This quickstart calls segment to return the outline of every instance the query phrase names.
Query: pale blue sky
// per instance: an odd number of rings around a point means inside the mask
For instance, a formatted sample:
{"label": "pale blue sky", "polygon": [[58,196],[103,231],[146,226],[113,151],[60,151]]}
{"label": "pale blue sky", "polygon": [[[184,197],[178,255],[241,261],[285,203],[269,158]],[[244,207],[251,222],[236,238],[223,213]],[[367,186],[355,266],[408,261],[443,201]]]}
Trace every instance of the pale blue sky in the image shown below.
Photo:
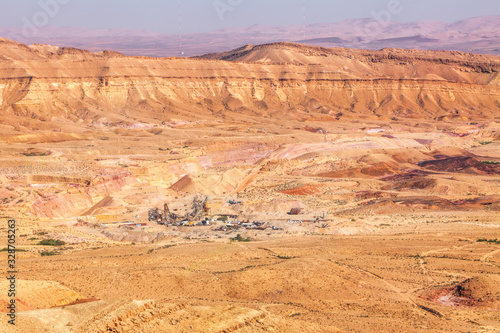
{"label": "pale blue sky", "polygon": [[[229,27],[243,27],[255,24],[288,25],[303,24],[303,4],[306,3],[307,23],[334,22],[347,19],[371,17],[372,11],[385,10],[392,1],[400,1],[402,8],[401,13],[393,16],[393,20],[401,22],[431,20],[450,22],[483,15],[500,15],[500,0],[322,0],[181,0],[183,33],[196,32],[206,32]],[[51,14],[47,25],[79,27],[95,29],[134,29],[147,30],[169,34],[178,32],[178,0],[0,0],[0,27],[23,27],[23,17],[33,22],[33,16],[42,13],[39,19],[43,20],[43,12]],[[51,4],[59,2],[59,9],[48,4],[44,10],[42,3]]]}

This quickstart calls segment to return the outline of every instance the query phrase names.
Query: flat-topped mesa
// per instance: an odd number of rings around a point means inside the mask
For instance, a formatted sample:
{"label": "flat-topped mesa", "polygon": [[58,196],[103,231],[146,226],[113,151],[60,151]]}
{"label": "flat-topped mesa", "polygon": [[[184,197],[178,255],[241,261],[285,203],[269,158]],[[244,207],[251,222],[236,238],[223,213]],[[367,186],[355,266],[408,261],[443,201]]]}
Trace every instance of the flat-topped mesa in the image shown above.
{"label": "flat-topped mesa", "polygon": [[492,119],[500,117],[499,57],[455,52],[384,49],[375,51],[315,47],[292,43],[278,43],[255,46],[248,45],[230,52],[208,55],[197,58],[164,58],[130,57],[111,52],[94,53],[71,48],[61,48],[44,45],[29,46],[3,39],[0,44],[0,120],[8,124],[22,118],[28,128],[34,124],[56,118],[72,123],[83,121],[83,127],[105,121],[111,122],[128,120],[156,123],[174,118],[188,121],[214,119],[231,121],[276,122],[285,117],[299,120],[310,119],[368,118],[381,119],[399,118],[454,119]]}
{"label": "flat-topped mesa", "polygon": [[329,48],[317,46],[313,46],[289,42],[279,42],[259,45],[246,45],[240,48],[226,52],[207,54],[196,58],[205,59],[214,59],[231,61],[252,62],[273,62],[280,63],[284,59],[288,57],[292,62],[306,64],[320,64],[325,63],[325,58],[334,58],[338,57],[346,59],[356,59],[363,62],[402,61],[421,61],[440,64],[455,64],[461,66],[479,66],[488,72],[493,70],[498,71],[500,64],[500,58],[495,56],[475,54],[458,51],[431,51],[408,49],[403,49],[385,48],[377,51],[356,49],[340,48]]}

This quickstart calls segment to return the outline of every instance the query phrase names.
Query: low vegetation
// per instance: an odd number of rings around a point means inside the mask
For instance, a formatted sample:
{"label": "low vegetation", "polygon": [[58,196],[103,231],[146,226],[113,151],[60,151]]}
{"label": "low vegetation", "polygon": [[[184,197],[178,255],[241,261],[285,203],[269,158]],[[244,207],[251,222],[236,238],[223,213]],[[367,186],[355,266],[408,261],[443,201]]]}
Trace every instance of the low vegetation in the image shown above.
{"label": "low vegetation", "polygon": [[[15,251],[18,252],[27,252],[27,250],[21,249],[16,248]],[[0,248],[0,252],[6,252],[10,250],[7,248],[2,248],[1,250]]]}
{"label": "low vegetation", "polygon": [[61,253],[57,251],[42,251],[41,254],[41,256],[51,256],[58,255]]}
{"label": "low vegetation", "polygon": [[168,244],[163,246],[156,248],[158,249],[149,249],[147,252],[147,254],[151,254],[152,253],[156,250],[166,249],[176,246],[176,244]]}
{"label": "low vegetation", "polygon": [[249,238],[244,238],[239,234],[237,234],[236,237],[231,238],[230,240],[232,241],[243,242],[248,242],[252,240]]}
{"label": "low vegetation", "polygon": [[55,246],[61,246],[66,244],[66,242],[60,240],[48,239],[44,239],[37,243],[37,245]]}
{"label": "low vegetation", "polygon": [[496,244],[500,244],[500,240],[494,239],[489,239],[491,240],[485,239],[478,239],[477,242],[482,242]]}
{"label": "low vegetation", "polygon": [[290,259],[294,259],[296,257],[290,256],[285,256],[277,255],[277,258],[280,259],[286,260]]}
{"label": "low vegetation", "polygon": [[31,152],[21,153],[25,156],[30,157],[34,157],[49,156],[50,154],[50,152],[41,152],[35,151],[37,152]]}

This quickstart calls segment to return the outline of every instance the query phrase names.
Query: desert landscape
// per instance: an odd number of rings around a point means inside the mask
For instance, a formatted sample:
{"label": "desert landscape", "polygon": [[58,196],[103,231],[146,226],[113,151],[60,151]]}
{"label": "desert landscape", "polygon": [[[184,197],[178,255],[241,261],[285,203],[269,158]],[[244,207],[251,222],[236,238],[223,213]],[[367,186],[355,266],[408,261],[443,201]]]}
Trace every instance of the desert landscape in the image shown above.
{"label": "desert landscape", "polygon": [[[242,46],[234,50],[189,58],[131,57],[112,51],[97,52],[42,44],[28,45],[0,38],[0,211],[3,220],[17,221],[17,332],[500,332],[500,57],[455,51],[431,51],[385,48],[378,51],[323,47],[287,42]],[[2,312],[8,313],[7,279],[0,284]],[[7,223],[1,225],[0,242],[7,245]],[[12,328],[3,319],[0,330],[10,333]],[[8,250],[1,251],[2,262],[7,262]]]}

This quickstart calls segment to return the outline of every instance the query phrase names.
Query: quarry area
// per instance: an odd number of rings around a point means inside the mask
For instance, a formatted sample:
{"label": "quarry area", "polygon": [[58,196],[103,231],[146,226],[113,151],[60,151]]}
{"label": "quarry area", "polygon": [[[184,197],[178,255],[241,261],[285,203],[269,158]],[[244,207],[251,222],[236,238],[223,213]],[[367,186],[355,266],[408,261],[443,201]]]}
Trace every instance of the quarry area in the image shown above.
{"label": "quarry area", "polygon": [[[17,221],[18,319],[17,332],[402,332],[470,332],[500,332],[500,58],[459,52],[396,50],[369,51],[321,48],[289,43],[247,46],[233,51],[189,59],[128,57],[112,52],[97,53],[45,45],[26,46],[3,38],[0,42],[0,216]],[[8,282],[0,282],[0,312],[6,312]],[[1,224],[0,242],[7,245],[7,225]],[[5,321],[0,322],[0,332],[10,332]],[[5,263],[8,255],[3,249],[0,256]]]}

